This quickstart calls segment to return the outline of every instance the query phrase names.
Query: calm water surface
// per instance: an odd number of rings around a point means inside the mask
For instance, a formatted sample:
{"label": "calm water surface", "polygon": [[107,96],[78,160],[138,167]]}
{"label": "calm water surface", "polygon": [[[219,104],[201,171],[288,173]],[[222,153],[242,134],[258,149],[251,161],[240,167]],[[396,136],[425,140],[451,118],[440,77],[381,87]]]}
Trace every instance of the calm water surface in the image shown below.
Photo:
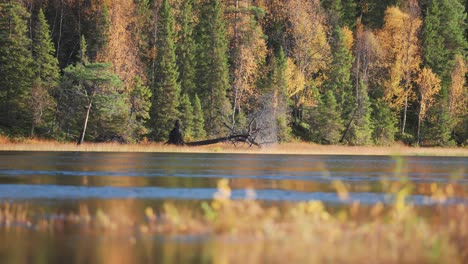
{"label": "calm water surface", "polygon": [[[147,206],[158,207],[163,201],[170,200],[188,204],[212,198],[219,180],[225,178],[229,179],[233,199],[244,199],[248,189],[255,189],[255,198],[271,203],[286,203],[308,200],[319,200],[332,205],[348,204],[358,200],[362,204],[391,203],[393,198],[383,191],[383,182],[410,180],[415,186],[414,191],[408,200],[418,206],[430,206],[437,203],[430,199],[430,185],[436,182],[440,187],[452,183],[456,195],[443,204],[468,204],[468,157],[412,157],[398,158],[382,156],[253,155],[231,154],[149,153],[95,153],[73,152],[0,152],[0,202],[27,203],[50,210],[75,210],[83,203],[94,209],[118,204],[131,211],[142,213]],[[73,259],[73,263],[125,263],[158,261],[163,263],[212,262],[214,246],[218,244],[206,239],[166,239],[162,238],[140,239],[130,245],[127,238],[93,237],[89,235],[75,234],[60,235],[30,231],[0,231],[0,259],[10,263],[32,263],[36,262],[59,263]],[[331,183],[338,180],[348,187],[350,194],[348,200],[340,200]],[[111,256],[126,255],[115,260]]]}

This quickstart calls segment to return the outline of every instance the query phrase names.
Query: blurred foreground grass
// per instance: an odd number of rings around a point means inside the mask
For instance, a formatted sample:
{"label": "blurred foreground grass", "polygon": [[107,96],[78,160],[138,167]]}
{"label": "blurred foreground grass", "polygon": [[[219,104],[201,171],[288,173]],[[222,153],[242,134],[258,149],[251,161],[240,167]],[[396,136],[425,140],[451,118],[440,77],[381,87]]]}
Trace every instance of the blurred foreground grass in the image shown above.
{"label": "blurred foreground grass", "polygon": [[[77,212],[44,215],[41,210],[25,203],[4,203],[0,205],[0,232],[20,232],[24,230],[37,233],[48,233],[52,235],[59,235],[73,230],[81,235],[113,236],[117,235],[129,238],[127,243],[134,244],[147,237],[160,236],[168,237],[193,236],[216,241],[213,246],[212,259],[213,263],[320,263],[324,262],[375,263],[468,263],[468,207],[464,204],[432,206],[430,216],[421,213],[418,208],[408,204],[406,198],[411,192],[411,184],[403,181],[395,183],[388,191],[395,197],[393,205],[376,204],[372,206],[361,206],[358,202],[342,208],[331,208],[318,201],[312,201],[296,203],[286,206],[269,205],[255,200],[255,190],[249,190],[245,200],[231,200],[231,191],[228,180],[222,179],[218,184],[218,190],[211,201],[199,202],[199,207],[180,206],[173,203],[166,203],[157,211],[148,206],[139,216],[110,208],[98,209],[92,212],[84,203]],[[449,185],[443,188],[433,184],[431,200],[442,201],[454,194]],[[347,192],[345,186],[338,182],[334,184],[340,197],[346,200]],[[239,243],[228,243],[235,240]]]}

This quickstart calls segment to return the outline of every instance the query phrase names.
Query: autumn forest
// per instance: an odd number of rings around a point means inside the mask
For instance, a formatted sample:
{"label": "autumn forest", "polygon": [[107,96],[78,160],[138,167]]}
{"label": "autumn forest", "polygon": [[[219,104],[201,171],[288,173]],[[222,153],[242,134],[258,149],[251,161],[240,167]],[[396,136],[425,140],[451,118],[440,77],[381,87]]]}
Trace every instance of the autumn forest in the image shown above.
{"label": "autumn forest", "polygon": [[0,135],[11,137],[35,137],[65,141],[122,142],[165,141],[176,120],[180,120],[185,140],[192,141],[216,137],[254,127],[259,130],[262,142],[284,142],[300,140],[324,144],[373,145],[389,145],[395,142],[425,146],[468,145],[468,54],[467,3],[461,0],[138,0],[0,0]]}

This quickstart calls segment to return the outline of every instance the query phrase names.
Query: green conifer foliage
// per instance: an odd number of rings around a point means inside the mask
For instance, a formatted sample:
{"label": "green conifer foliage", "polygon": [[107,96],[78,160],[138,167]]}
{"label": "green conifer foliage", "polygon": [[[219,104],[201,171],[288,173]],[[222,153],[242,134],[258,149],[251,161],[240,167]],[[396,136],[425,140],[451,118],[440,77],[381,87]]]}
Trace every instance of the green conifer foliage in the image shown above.
{"label": "green conifer foliage", "polygon": [[372,123],[374,127],[373,134],[373,138],[375,143],[379,145],[391,145],[394,141],[395,134],[397,131],[395,124],[395,118],[394,118],[391,110],[382,99],[376,101],[373,105],[374,106]]}
{"label": "green conifer foliage", "polygon": [[137,141],[141,139],[143,135],[147,135],[148,131],[145,125],[150,118],[149,113],[151,106],[151,101],[152,95],[151,91],[149,87],[144,85],[142,80],[140,77],[136,76],[130,89],[129,96],[130,105],[129,118],[129,129],[132,133],[131,140],[133,141]]}
{"label": "green conifer foliage", "polygon": [[30,49],[31,45],[31,41],[27,35],[27,21],[29,15],[23,6],[16,1],[9,1],[9,3],[0,3],[0,127],[4,127],[10,131],[14,129],[16,133],[25,133],[31,124],[31,117],[29,109],[30,98],[33,75],[33,63]]}
{"label": "green conifer foliage", "polygon": [[329,144],[335,144],[339,143],[339,142],[343,128],[343,124],[340,117],[340,113],[338,111],[338,105],[332,90],[328,90],[319,102],[317,120],[317,125],[313,127],[315,137],[320,143]]}
{"label": "green conifer foliage", "polygon": [[112,72],[112,65],[103,63],[91,63],[85,64],[80,63],[70,66],[64,69],[64,76],[61,82],[61,87],[59,95],[59,108],[58,119],[63,130],[67,133],[66,137],[75,138],[79,137],[82,142],[81,134],[90,140],[107,141],[112,140],[127,141],[130,135],[126,125],[128,122],[128,99],[126,95],[122,93],[122,83],[118,76]]}
{"label": "green conifer foliage", "polygon": [[291,129],[288,125],[288,118],[287,114],[288,104],[288,98],[287,89],[288,85],[286,75],[287,63],[287,59],[285,55],[283,50],[281,49],[278,56],[275,58],[271,76],[271,85],[273,88],[273,95],[274,115],[276,120],[277,132],[277,137],[279,142],[284,142],[290,140]]}
{"label": "green conifer foliage", "polygon": [[201,102],[197,94],[195,94],[193,101],[193,126],[192,131],[194,139],[201,139],[205,137],[206,133],[204,129],[204,118],[203,111],[201,106]]}
{"label": "green conifer foliage", "polygon": [[92,51],[93,56],[91,57],[96,58],[97,53],[107,46],[109,42],[110,18],[109,12],[107,7],[104,3],[101,11],[97,16],[96,26],[93,45],[93,53]]}
{"label": "green conifer foliage", "polygon": [[155,85],[153,88],[153,98],[152,107],[150,112],[151,120],[150,125],[152,130],[151,137],[153,140],[160,141],[166,140],[175,122],[179,116],[178,105],[179,107],[180,86],[178,82],[178,71],[176,61],[174,39],[175,37],[173,12],[168,0],[164,0],[159,13],[157,40],[156,47],[158,48],[157,52],[155,72],[154,71]]}
{"label": "green conifer foliage", "polygon": [[35,127],[40,126],[51,128],[56,104],[55,100],[51,95],[57,84],[59,73],[58,61],[55,56],[55,48],[51,39],[49,26],[46,20],[42,9],[40,9],[34,22],[33,29],[32,52],[34,63],[35,79],[31,94],[31,111],[32,117],[31,136],[33,136]]}
{"label": "green conifer foliage", "polygon": [[190,97],[193,97],[196,91],[195,72],[195,44],[193,39],[194,15],[192,11],[193,7],[193,0],[187,0],[185,1],[181,1],[179,21],[180,25],[180,30],[178,33],[178,39],[176,51],[177,55],[177,63],[179,71],[179,79],[182,92]]}
{"label": "green conifer foliage", "polygon": [[350,120],[352,113],[356,106],[356,99],[353,93],[353,90],[351,78],[351,73],[353,58],[351,51],[346,48],[344,41],[342,30],[336,26],[333,36],[335,40],[335,44],[333,47],[332,60],[332,64],[329,71],[329,75],[325,87],[329,90],[333,91],[335,97],[338,105],[338,110],[341,114],[341,118],[344,120]]}
{"label": "green conifer foliage", "polygon": [[193,127],[194,121],[193,108],[188,95],[187,94],[183,94],[181,98],[181,100],[179,108],[181,125],[182,125],[182,129],[184,132],[184,140],[188,140],[189,141],[193,139]]}
{"label": "green conifer foliage", "polygon": [[223,16],[223,10],[222,3],[218,0],[209,0],[201,3],[199,23],[196,28],[197,55],[196,59],[197,73],[197,94],[199,94],[204,112],[205,129],[209,136],[218,136],[223,134],[226,130],[224,124],[231,111],[229,101],[227,97],[227,92],[230,87],[229,80],[228,51],[228,44]]}
{"label": "green conifer foliage", "polygon": [[371,119],[371,113],[372,111],[366,86],[361,82],[358,88],[358,101],[357,108],[353,114],[351,124],[349,130],[349,138],[345,138],[346,141],[353,145],[367,145],[372,143],[372,133],[373,129]]}
{"label": "green conifer foliage", "polygon": [[430,1],[426,14],[424,21],[422,39],[423,37],[423,55],[424,63],[431,68],[434,72],[440,76],[446,75],[446,66],[449,60],[448,55],[448,51],[444,44],[444,37],[440,34],[442,30],[442,24],[440,20],[442,16],[439,1]]}

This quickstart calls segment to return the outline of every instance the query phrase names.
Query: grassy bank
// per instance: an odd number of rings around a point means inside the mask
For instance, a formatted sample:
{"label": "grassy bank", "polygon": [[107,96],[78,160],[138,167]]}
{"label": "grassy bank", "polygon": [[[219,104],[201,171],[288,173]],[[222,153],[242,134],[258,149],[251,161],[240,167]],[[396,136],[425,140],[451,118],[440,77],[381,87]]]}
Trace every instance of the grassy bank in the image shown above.
{"label": "grassy bank", "polygon": [[442,156],[468,156],[468,148],[411,147],[402,145],[384,146],[353,146],[331,145],[319,145],[311,143],[290,143],[266,145],[260,148],[254,146],[250,147],[244,144],[239,144],[235,146],[229,143],[222,143],[211,145],[196,147],[180,147],[165,145],[161,143],[121,144],[117,143],[85,143],[79,146],[74,143],[63,143],[55,141],[40,140],[34,139],[11,139],[4,137],[0,137],[0,151],[78,151],[111,152],[161,152],[200,153],[240,153],[263,154],[307,154],[330,155],[395,155],[412,156],[419,155]]}

